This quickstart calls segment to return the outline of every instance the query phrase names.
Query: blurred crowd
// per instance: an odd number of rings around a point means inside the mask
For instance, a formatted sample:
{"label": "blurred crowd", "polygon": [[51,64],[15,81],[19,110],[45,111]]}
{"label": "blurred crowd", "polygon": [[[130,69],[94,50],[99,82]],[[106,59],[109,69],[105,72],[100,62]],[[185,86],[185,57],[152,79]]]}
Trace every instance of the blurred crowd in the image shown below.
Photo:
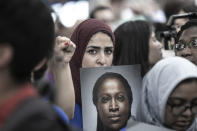
{"label": "blurred crowd", "polygon": [[[187,131],[197,131],[197,67],[197,1],[191,0],[92,0],[4,0],[0,0],[0,17],[1,15],[0,25],[0,131],[21,131],[26,130],[31,131],[62,131],[83,130],[82,100],[81,95],[80,72],[80,68],[115,66],[128,65],[140,65],[142,82],[142,86],[139,93],[141,97],[136,114],[132,114],[129,110],[132,105],[133,96],[128,93],[130,88],[126,81],[118,74],[107,74],[103,81],[110,81],[121,84],[126,89],[127,95],[114,96],[110,94],[106,97],[99,98],[99,88],[105,88],[102,83],[95,84],[94,95],[93,100],[98,112],[97,131],[125,131],[126,122],[130,119],[170,130]],[[124,102],[130,108],[126,112],[130,115],[121,115]],[[112,116],[106,117],[110,113]],[[108,89],[102,89],[103,92]],[[105,106],[105,110],[101,108]],[[120,115],[113,116],[119,113]]]}

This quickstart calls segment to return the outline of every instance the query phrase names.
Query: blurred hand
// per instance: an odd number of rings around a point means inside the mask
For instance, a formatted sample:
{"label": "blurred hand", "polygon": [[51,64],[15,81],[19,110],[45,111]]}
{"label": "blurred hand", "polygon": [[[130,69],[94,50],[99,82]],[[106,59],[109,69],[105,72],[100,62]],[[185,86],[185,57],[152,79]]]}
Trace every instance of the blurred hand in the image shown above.
{"label": "blurred hand", "polygon": [[70,39],[66,37],[59,36],[57,37],[56,38],[55,46],[54,51],[54,53],[52,59],[51,58],[50,63],[54,65],[55,63],[55,65],[58,64],[65,64],[69,63],[75,51],[76,47],[76,46]]}

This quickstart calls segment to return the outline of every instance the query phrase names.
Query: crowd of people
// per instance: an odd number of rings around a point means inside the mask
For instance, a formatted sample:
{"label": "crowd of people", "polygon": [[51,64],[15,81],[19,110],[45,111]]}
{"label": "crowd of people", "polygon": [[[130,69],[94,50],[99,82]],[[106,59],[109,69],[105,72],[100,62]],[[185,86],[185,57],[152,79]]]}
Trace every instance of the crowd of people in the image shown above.
{"label": "crowd of people", "polygon": [[[134,97],[130,86],[127,81],[121,74],[110,72],[104,74],[95,82],[92,93],[93,97],[92,99],[97,111],[97,131],[119,131],[125,128],[129,119],[164,128],[171,130],[186,131],[196,131],[197,129],[197,67],[197,15],[191,17],[176,19],[173,24],[176,32],[176,36],[171,36],[168,40],[168,45],[164,42],[167,38],[162,36],[161,32],[168,30],[165,23],[156,23],[154,17],[149,17],[138,10],[132,11],[138,14],[144,15],[143,20],[128,19],[120,22],[114,22],[117,18],[112,7],[106,6],[97,6],[90,14],[90,18],[77,22],[72,31],[72,36],[61,36],[53,19],[51,13],[51,9],[43,0],[2,0],[0,3],[0,14],[1,18],[0,23],[0,124],[0,130],[5,131],[31,130],[42,131],[66,131],[83,130],[83,121],[80,76],[80,68],[92,68],[112,66],[133,65],[140,65],[141,71],[142,84],[137,112],[132,119],[131,108]],[[197,8],[193,3],[186,4],[176,1],[165,5],[165,11],[167,21],[171,15],[185,13],[195,12]],[[175,56],[164,58],[163,55],[166,45]],[[119,0],[111,0],[113,6],[121,3]],[[109,112],[119,115],[117,116],[108,116]],[[174,5],[177,5],[177,10],[172,10],[171,6],[175,8]]]}

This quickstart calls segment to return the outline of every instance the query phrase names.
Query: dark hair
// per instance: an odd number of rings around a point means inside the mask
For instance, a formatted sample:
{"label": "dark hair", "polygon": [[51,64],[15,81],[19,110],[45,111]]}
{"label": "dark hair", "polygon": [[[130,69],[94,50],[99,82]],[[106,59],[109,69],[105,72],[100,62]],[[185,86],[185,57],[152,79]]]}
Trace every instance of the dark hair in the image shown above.
{"label": "dark hair", "polygon": [[100,5],[102,6],[97,6],[96,8],[92,10],[90,14],[90,18],[95,18],[95,16],[96,12],[104,10],[110,10],[110,8],[106,6],[104,6]]}
{"label": "dark hair", "polygon": [[166,24],[162,23],[155,22],[154,24],[155,30],[155,37],[156,37],[158,41],[162,42],[162,40],[164,37],[163,38],[162,34],[164,31],[168,31],[169,29]]}
{"label": "dark hair", "polygon": [[180,40],[181,35],[184,31],[185,30],[191,27],[195,27],[193,26],[197,27],[197,19],[192,19],[190,20],[182,26],[180,31],[178,32],[177,37],[177,41],[175,42],[178,42],[179,38]]}
{"label": "dark hair", "polygon": [[121,25],[116,29],[114,33],[115,35],[115,47],[114,51],[113,64],[116,65],[124,65],[141,64],[141,74],[143,77],[148,70],[149,66],[148,54],[149,56],[149,40],[151,36],[151,29],[149,23],[145,21],[129,21]]}
{"label": "dark hair", "polygon": [[109,26],[103,22],[99,20],[95,19],[87,19],[79,24],[74,31],[71,37],[71,39],[76,45],[76,49],[74,54],[70,62],[71,70],[72,74],[72,78],[74,82],[75,94],[76,98],[76,102],[81,106],[81,95],[80,78],[79,76],[80,72],[79,70],[82,66],[82,62],[85,51],[89,41],[93,35],[99,32],[102,32],[108,34],[112,40],[114,46],[115,41],[114,39],[114,35]]}
{"label": "dark hair", "polygon": [[[127,94],[126,94],[128,98],[129,104],[129,110],[131,109],[131,105],[133,100],[131,88],[127,80],[120,74],[112,72],[109,72],[105,73],[98,78],[93,88],[93,99],[92,97],[94,105],[97,107],[98,97],[98,93],[101,86],[106,79],[117,79],[122,83],[125,90]],[[97,131],[102,131],[104,127],[104,126],[100,119],[99,114],[97,117]],[[128,119],[130,118],[131,114],[131,112],[129,112]]]}
{"label": "dark hair", "polygon": [[42,1],[38,0],[2,0],[0,3],[1,8],[0,9],[0,14],[1,18],[0,23],[0,44],[10,44],[13,49],[13,58],[10,64],[10,70],[13,77],[19,82],[23,82],[29,80],[31,72],[36,65],[42,60],[51,56],[53,50],[54,44],[54,24],[51,16],[50,11],[47,7]]}
{"label": "dark hair", "polygon": [[192,12],[197,12],[197,7],[194,3],[188,2],[190,3],[185,3],[183,7],[183,11],[187,13]]}
{"label": "dark hair", "polygon": [[164,12],[167,19],[168,20],[171,15],[178,14],[181,9],[183,9],[183,7],[185,3],[185,2],[178,0],[168,0],[166,4],[164,6]]}
{"label": "dark hair", "polygon": [[168,20],[171,15],[173,15],[178,14],[181,10],[185,12],[186,13],[192,12],[196,12],[197,11],[197,7],[193,1],[188,1],[187,3],[184,1],[176,0],[171,1],[167,2],[165,6],[164,5],[164,10],[167,20]]}

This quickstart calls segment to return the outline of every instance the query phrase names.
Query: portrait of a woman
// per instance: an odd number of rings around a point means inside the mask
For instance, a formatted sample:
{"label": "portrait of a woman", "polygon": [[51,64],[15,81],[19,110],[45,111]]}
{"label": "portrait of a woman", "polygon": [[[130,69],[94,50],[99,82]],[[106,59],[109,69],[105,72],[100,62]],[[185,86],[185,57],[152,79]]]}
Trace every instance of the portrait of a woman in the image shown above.
{"label": "portrait of a woman", "polygon": [[98,78],[93,88],[93,102],[96,107],[97,113],[97,131],[118,131],[126,126],[127,122],[131,115],[131,107],[132,101],[133,101],[131,88],[127,80],[121,75],[117,73],[111,72],[106,72]]}

